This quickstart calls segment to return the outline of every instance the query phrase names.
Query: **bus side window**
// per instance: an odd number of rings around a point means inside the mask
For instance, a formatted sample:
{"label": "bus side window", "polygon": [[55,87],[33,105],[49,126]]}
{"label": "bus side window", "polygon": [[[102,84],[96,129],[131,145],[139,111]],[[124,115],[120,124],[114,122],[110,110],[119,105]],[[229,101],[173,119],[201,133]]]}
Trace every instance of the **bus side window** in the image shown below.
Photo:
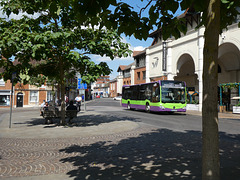
{"label": "bus side window", "polygon": [[160,100],[160,91],[159,86],[155,86],[157,87],[153,87],[152,92],[152,102],[159,102]]}

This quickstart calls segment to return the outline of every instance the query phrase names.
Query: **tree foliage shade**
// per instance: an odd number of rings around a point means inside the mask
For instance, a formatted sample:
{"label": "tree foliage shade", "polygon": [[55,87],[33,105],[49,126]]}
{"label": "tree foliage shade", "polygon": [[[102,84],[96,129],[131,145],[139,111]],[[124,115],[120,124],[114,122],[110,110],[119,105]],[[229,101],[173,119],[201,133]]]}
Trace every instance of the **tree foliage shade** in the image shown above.
{"label": "tree foliage shade", "polygon": [[[25,1],[12,0],[0,2],[4,11],[8,16],[12,13],[19,14],[23,12],[34,15],[34,18],[25,15],[21,18],[17,19],[12,19],[4,18],[0,19],[0,44],[1,58],[0,65],[4,70],[2,74],[5,80],[9,79],[14,71],[18,74],[18,80],[21,75],[21,81],[25,83],[33,83],[39,85],[43,83],[46,78],[49,81],[53,81],[60,85],[61,89],[61,99],[64,99],[64,89],[66,79],[71,78],[78,72],[81,74],[83,81],[89,83],[95,81],[99,76],[111,74],[111,70],[106,63],[103,62],[96,64],[91,60],[90,55],[94,54],[102,56],[107,56],[113,59],[116,57],[126,57],[130,55],[129,45],[124,43],[116,31],[110,28],[99,28],[99,22],[100,18],[96,13],[99,9],[106,9],[106,1],[100,6],[94,3],[79,2],[73,1],[44,1],[40,0],[30,1]],[[79,17],[79,13],[83,13],[84,9],[89,9],[84,16]],[[78,10],[80,6],[82,10]],[[28,78],[32,76],[36,78]]]}
{"label": "tree foliage shade", "polygon": [[[101,63],[95,66],[88,56],[90,54],[95,54],[103,56],[108,56],[113,60],[116,56],[121,57],[125,57],[132,53],[128,50],[130,45],[121,42],[121,39],[115,30],[109,30],[105,28],[97,28],[91,18],[100,20],[96,13],[100,8],[101,10],[106,9],[106,1],[102,1],[100,6],[96,5],[101,2],[85,3],[87,2],[65,1],[29,1],[16,1],[0,2],[4,10],[8,16],[12,13],[18,14],[22,12],[26,12],[30,14],[38,13],[36,18],[29,18],[26,16],[19,20],[10,19],[12,20],[1,19],[0,24],[1,22],[1,38],[0,42],[1,54],[8,62],[2,62],[4,67],[12,66],[8,68],[18,72],[33,66],[29,63],[31,60],[40,61],[45,60],[40,63],[35,63],[34,72],[38,73],[45,68],[44,73],[51,72],[46,75],[51,76],[55,73],[46,70],[54,70],[59,69],[58,65],[60,56],[64,62],[63,64],[67,71],[74,66],[74,70],[81,70],[81,74],[84,76],[88,75],[89,78],[85,77],[84,79],[89,82],[95,79],[94,77],[104,74],[109,74],[110,70],[105,63]],[[78,18],[77,14],[82,13],[73,9],[84,7],[83,9],[92,9],[84,14],[86,18]],[[10,60],[13,56],[17,59],[19,63],[16,68]],[[56,73],[54,76],[59,78]]]}
{"label": "tree foliage shade", "polygon": [[[107,68],[106,64],[102,64],[95,69],[94,66],[85,55],[85,53],[94,53],[102,55],[107,55],[112,58],[117,55],[120,56],[127,56],[126,45],[120,43],[118,38],[115,42],[112,38],[116,38],[118,34],[124,33],[128,36],[134,35],[138,39],[147,39],[151,30],[161,29],[162,37],[165,40],[171,36],[178,38],[187,31],[184,19],[174,16],[177,10],[185,11],[189,8],[193,8],[197,13],[201,13],[201,18],[196,28],[203,26],[206,28],[204,49],[203,92],[204,101],[203,106],[203,180],[219,179],[218,128],[217,105],[216,97],[217,93],[216,82],[218,81],[217,76],[217,67],[218,37],[220,33],[239,18],[239,13],[240,1],[234,0],[148,0],[146,5],[137,10],[126,1],[106,0],[29,0],[22,1],[18,0],[2,1],[1,4],[8,15],[12,12],[17,13],[22,12],[26,12],[30,14],[39,13],[39,17],[35,19],[22,19],[21,21],[28,21],[21,24],[19,21],[1,21],[1,31],[6,34],[1,36],[0,42],[1,52],[7,60],[16,55],[28,68],[27,61],[31,58],[39,60],[44,57],[45,63],[40,66],[44,69],[45,66],[55,68],[59,67],[52,64],[59,64],[60,73],[59,76],[60,82],[62,82],[63,67],[69,67],[65,62],[76,62],[81,58],[81,63],[89,65],[88,68],[81,66],[82,70],[86,72],[92,71],[97,72]],[[14,71],[19,69],[23,69],[22,65],[13,66],[11,61],[2,61],[0,65],[5,65],[8,71]],[[116,28],[116,31],[111,31],[107,38],[103,35],[109,32],[105,29],[111,30]],[[148,11],[148,15],[144,17],[142,11]],[[80,49],[81,53],[75,52],[71,52],[76,49]],[[139,4],[145,0],[133,1]],[[92,27],[85,30],[82,26],[87,27]],[[98,31],[93,27],[98,26]],[[42,68],[37,68],[35,72]],[[20,26],[24,29],[22,32]],[[21,43],[16,45],[15,42]]]}

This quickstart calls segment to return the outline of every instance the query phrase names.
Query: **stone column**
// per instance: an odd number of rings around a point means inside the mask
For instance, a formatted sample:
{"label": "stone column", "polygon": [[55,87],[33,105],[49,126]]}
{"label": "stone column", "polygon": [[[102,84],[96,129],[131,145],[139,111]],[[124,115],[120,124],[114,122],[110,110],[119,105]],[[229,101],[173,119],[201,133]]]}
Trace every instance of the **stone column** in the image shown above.
{"label": "stone column", "polygon": [[131,85],[134,85],[135,83],[135,72],[134,74],[135,69],[135,65],[132,65],[131,68]]}
{"label": "stone column", "polygon": [[173,63],[172,56],[172,48],[171,43],[169,40],[167,43],[167,80],[174,80],[173,68],[172,61]]}
{"label": "stone column", "polygon": [[120,74],[117,78],[117,92],[118,94],[122,94],[123,78],[122,74],[121,76]]}
{"label": "stone column", "polygon": [[199,46],[198,51],[198,67],[196,67],[196,71],[197,71],[196,73],[198,74],[199,86],[199,111],[202,111],[203,94],[203,76],[202,78],[203,74],[203,57],[204,41],[204,30],[205,30],[202,26],[198,31],[198,48]]}
{"label": "stone column", "polygon": [[147,47],[146,52],[146,60],[145,58],[146,62],[145,64],[146,66],[146,83],[150,82],[150,76],[149,72],[150,68],[149,61],[150,56],[149,55],[149,50]]}

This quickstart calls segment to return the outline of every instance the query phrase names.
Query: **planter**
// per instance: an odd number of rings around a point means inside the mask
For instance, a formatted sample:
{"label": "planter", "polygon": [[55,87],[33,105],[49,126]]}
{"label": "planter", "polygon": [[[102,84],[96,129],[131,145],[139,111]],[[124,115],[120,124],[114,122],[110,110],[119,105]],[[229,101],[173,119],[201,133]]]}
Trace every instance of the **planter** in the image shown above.
{"label": "planter", "polygon": [[226,113],[226,106],[224,105],[219,105],[218,107],[218,111],[222,113]]}
{"label": "planter", "polygon": [[233,113],[239,113],[240,115],[240,106],[233,106]]}
{"label": "planter", "polygon": [[199,104],[187,104],[186,109],[186,110],[190,110],[199,111]]}

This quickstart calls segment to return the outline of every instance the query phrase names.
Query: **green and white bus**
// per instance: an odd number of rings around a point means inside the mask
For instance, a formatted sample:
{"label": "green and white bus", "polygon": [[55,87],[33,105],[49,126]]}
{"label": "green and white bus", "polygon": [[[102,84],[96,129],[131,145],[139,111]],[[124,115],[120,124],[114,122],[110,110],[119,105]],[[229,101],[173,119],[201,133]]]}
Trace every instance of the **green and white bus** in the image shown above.
{"label": "green and white bus", "polygon": [[140,109],[145,110],[148,112],[153,111],[162,112],[166,111],[167,112],[186,112],[187,93],[186,92],[186,83],[182,81],[161,80],[163,81],[159,81],[148,83],[133,85],[124,85],[122,88],[122,106],[127,108],[130,109]]}

